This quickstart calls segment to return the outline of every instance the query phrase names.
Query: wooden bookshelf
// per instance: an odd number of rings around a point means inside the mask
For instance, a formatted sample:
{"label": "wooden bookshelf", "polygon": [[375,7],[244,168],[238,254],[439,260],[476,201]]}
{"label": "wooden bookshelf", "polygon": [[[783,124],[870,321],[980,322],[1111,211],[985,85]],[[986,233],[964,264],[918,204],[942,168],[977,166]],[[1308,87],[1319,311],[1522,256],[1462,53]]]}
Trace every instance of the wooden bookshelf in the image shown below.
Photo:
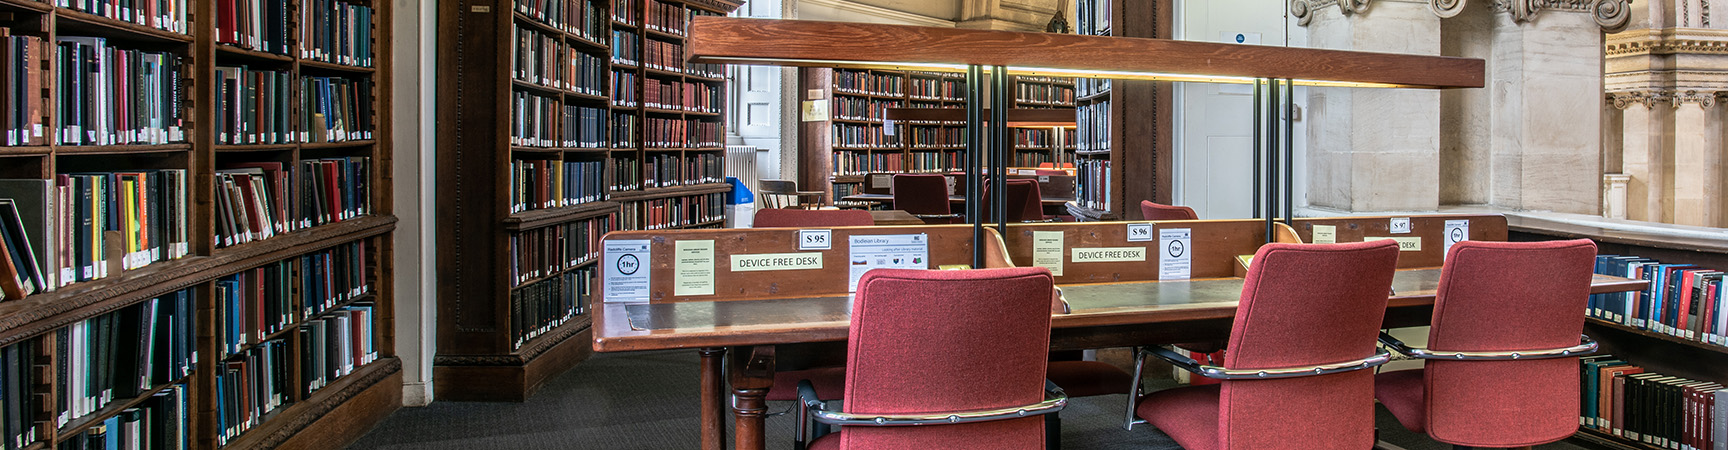
{"label": "wooden bookshelf", "polygon": [[[589,355],[590,318],[586,313],[587,292],[577,293],[574,286],[537,301],[574,299],[570,316],[526,329],[519,301],[544,283],[565,283],[568,276],[594,283],[595,260],[575,254],[559,267],[513,279],[512,240],[603,220],[614,230],[651,226],[656,218],[668,216],[664,205],[718,200],[731,188],[722,182],[724,145],[721,125],[725,86],[723,68],[684,63],[685,23],[692,14],[725,15],[742,3],[708,0],[564,0],[555,7],[595,13],[594,20],[546,20],[558,14],[518,7],[516,0],[463,0],[439,3],[439,60],[445,62],[439,77],[440,123],[451,133],[438,145],[438,184],[447,193],[438,206],[439,231],[438,352],[434,360],[435,394],[440,400],[523,401],[545,380],[572,367]],[[603,194],[547,207],[520,208],[513,196],[517,160],[562,163],[599,163],[603,168]],[[567,52],[597,56],[599,81],[589,90],[518,75],[516,36],[530,34]],[[539,96],[556,108],[583,107],[602,113],[598,136],[583,128],[546,142],[514,139],[519,120],[542,120],[539,114],[517,114],[516,96]],[[657,178],[655,162],[680,165],[700,158],[712,163],[711,179],[685,172]],[[719,225],[704,216],[688,218],[668,227],[693,228]],[[684,127],[682,136],[664,134],[665,126]],[[687,131],[704,127],[707,135],[697,136]]]}
{"label": "wooden bookshelf", "polygon": [[[370,62],[353,60],[354,65],[320,62],[304,52],[313,46],[296,38],[311,22],[303,13],[313,0],[290,0],[283,4],[285,44],[279,54],[218,43],[218,1],[183,1],[184,30],[158,28],[153,17],[126,20],[30,0],[0,0],[0,24],[16,35],[44,39],[49,53],[31,62],[43,65],[42,97],[42,124],[49,134],[44,145],[0,146],[0,178],[53,180],[59,173],[185,170],[186,255],[172,259],[165,249],[159,260],[123,271],[115,262],[126,250],[107,247],[110,270],[106,277],[76,282],[0,304],[0,346],[28,344],[34,347],[35,392],[36,439],[25,448],[69,448],[78,435],[145,403],[150,396],[185,385],[187,439],[192,449],[271,448],[314,442],[331,449],[349,444],[400,406],[401,364],[394,354],[392,236],[396,225],[391,196],[391,58],[390,1],[346,0],[347,5],[369,8],[371,21],[358,26],[370,39],[351,39],[357,54],[361,45],[370,47]],[[240,359],[240,355],[219,356],[221,318],[228,305],[215,297],[223,278],[349,245],[364,249],[364,257],[350,265],[367,288],[318,315],[299,314],[307,299],[296,294],[286,300],[294,318],[260,339],[281,342],[286,366],[266,368],[285,382],[281,406],[219,446],[217,368]],[[96,410],[71,418],[56,400],[68,390],[53,375],[65,356],[56,344],[60,333],[79,323],[101,318],[180,291],[191,294],[191,329],[179,331],[196,354],[187,375],[142,389],[136,398],[116,398]],[[102,37],[108,47],[177,56],[182,76],[168,97],[179,102],[178,136],[167,134],[152,144],[145,138],[122,138],[127,144],[62,143],[57,131],[72,118],[61,116],[58,106],[73,95],[55,82],[73,69],[56,57],[60,37]],[[219,244],[218,171],[243,163],[281,163],[291,169],[301,160],[365,157],[365,179],[348,178],[367,187],[348,201],[365,203],[353,217],[277,232],[274,236],[231,245]],[[217,67],[242,66],[281,73],[285,81],[282,96],[265,102],[289,102],[291,115],[276,117],[288,138],[282,143],[225,145],[217,137],[220,79]],[[361,304],[370,305],[371,343],[377,358],[354,367],[308,397],[300,394],[304,373],[296,361],[313,350],[300,345],[304,325],[331,317],[330,311]],[[306,77],[330,77],[357,85],[346,120],[349,141],[314,143],[319,129],[308,129],[312,112],[298,107]],[[283,213],[299,218],[302,183],[310,183],[304,174],[292,169]]]}
{"label": "wooden bookshelf", "polygon": [[[1160,81],[1083,79],[1076,82],[1075,101],[1079,117],[1075,152],[1078,192],[1088,192],[1068,206],[1070,214],[1081,220],[1138,220],[1142,218],[1138,205],[1141,199],[1171,205],[1173,197],[1172,83]],[[1080,0],[1077,32],[1081,34],[1166,39],[1171,37],[1173,15],[1170,2],[1149,2],[1114,0]],[[1088,168],[1106,166],[1109,172],[1108,181],[1103,183],[1100,176],[1087,176]]]}

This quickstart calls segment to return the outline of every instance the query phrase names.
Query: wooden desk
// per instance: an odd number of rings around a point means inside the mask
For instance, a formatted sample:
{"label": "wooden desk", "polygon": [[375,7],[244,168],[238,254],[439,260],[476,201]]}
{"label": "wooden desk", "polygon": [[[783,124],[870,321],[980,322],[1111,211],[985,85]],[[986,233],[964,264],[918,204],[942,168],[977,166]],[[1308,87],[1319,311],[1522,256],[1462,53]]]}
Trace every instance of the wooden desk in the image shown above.
{"label": "wooden desk", "polygon": [[[847,336],[851,301],[844,288],[845,251],[828,250],[824,269],[750,276],[728,275],[716,280],[716,296],[678,298],[668,294],[672,289],[670,252],[659,251],[650,265],[655,274],[656,300],[646,303],[601,303],[594,308],[594,350],[605,352],[698,348],[702,356],[703,449],[725,449],[722,410],[727,392],[719,377],[729,370],[737,449],[763,449],[764,397],[777,368],[794,369],[807,362],[806,356],[839,353],[812,350],[816,347],[841,347]],[[1192,280],[1157,281],[1156,257],[1147,263],[1084,263],[1064,257],[1064,274],[1055,279],[1070,312],[1052,315],[1052,349],[1086,349],[1202,341],[1228,337],[1243,280],[1231,276],[1234,255],[1254,252],[1264,240],[1264,222],[1249,220],[1154,222],[1156,229],[1179,228],[1193,231]],[[1034,231],[1063,231],[1066,248],[1139,246],[1152,251],[1157,242],[1127,242],[1127,224],[1119,223],[1013,224],[1004,236],[988,231],[985,244],[991,267],[1029,264]],[[796,247],[796,229],[739,230],[612,233],[606,239],[651,239],[665,248],[682,239],[716,239],[716,260],[731,251],[757,253],[787,252]],[[1436,267],[1402,269],[1396,275],[1383,326],[1398,327],[1427,324],[1440,274]],[[970,227],[948,225],[886,228],[834,228],[836,243],[846,234],[930,233],[932,265],[969,258],[971,243],[956,239],[959,232],[970,238]],[[1598,275],[1593,281],[1593,293],[1641,289],[1645,282]],[[1493,217],[1471,229],[1471,238],[1504,238],[1505,226],[1493,227]],[[1425,219],[1413,220],[1413,235],[1438,237]],[[1407,256],[1439,254],[1441,245],[1427,245]],[[1350,240],[1340,231],[1340,242]]]}
{"label": "wooden desk", "polygon": [[[893,200],[893,196],[889,194],[853,194],[841,198],[841,200],[848,201],[862,201],[887,203],[892,204]],[[1044,206],[1048,207],[1055,206],[1060,206],[1074,199],[1070,198],[1061,198],[1045,197],[1041,199]],[[948,200],[952,203],[965,203],[965,196],[950,196]]]}
{"label": "wooden desk", "polygon": [[874,225],[924,225],[925,223],[920,219],[903,210],[871,210],[870,213],[874,221]]}

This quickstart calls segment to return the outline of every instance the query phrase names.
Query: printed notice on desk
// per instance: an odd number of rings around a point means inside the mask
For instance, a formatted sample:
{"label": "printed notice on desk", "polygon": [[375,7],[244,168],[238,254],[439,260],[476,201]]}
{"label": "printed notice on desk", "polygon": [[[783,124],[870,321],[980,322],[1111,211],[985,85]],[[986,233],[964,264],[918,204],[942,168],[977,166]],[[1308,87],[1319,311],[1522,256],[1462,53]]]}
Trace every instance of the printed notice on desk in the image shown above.
{"label": "printed notice on desk", "polygon": [[1443,248],[1443,258],[1447,255],[1454,244],[1468,240],[1469,232],[1469,220],[1446,220],[1444,223]]}
{"label": "printed notice on desk", "polygon": [[1159,280],[1185,280],[1190,278],[1191,268],[1191,229],[1160,229],[1159,234]]}
{"label": "printed notice on desk", "polygon": [[674,256],[675,260],[674,285],[674,296],[701,296],[714,294],[714,240],[680,240],[675,242]]}
{"label": "printed notice on desk", "polygon": [[862,275],[872,269],[883,268],[912,269],[929,269],[929,246],[927,234],[906,234],[904,235],[849,235],[849,292],[856,291],[858,282]]}
{"label": "printed notice on desk", "polygon": [[1064,231],[1033,231],[1033,266],[1048,268],[1054,276],[1061,276],[1063,272],[1063,257]]}
{"label": "printed notice on desk", "polygon": [[651,256],[649,240],[617,240],[604,242],[602,264],[604,265],[603,282],[604,302],[647,302],[650,298],[650,272],[648,265]]}
{"label": "printed notice on desk", "polygon": [[1336,243],[1336,226],[1330,225],[1313,225],[1312,230],[1311,243],[1318,244],[1331,244]]}

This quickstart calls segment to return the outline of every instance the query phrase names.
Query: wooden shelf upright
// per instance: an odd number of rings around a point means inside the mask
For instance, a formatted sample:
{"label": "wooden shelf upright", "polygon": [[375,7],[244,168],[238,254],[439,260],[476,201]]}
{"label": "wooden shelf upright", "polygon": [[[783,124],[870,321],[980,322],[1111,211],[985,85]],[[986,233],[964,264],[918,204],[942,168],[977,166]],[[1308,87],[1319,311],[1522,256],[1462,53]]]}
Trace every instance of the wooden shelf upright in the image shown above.
{"label": "wooden shelf upright", "polygon": [[[723,181],[724,66],[685,64],[682,46],[689,16],[725,15],[741,3],[712,0],[561,0],[547,3],[506,0],[464,0],[439,3],[439,93],[441,126],[450,132],[437,148],[438,184],[447,193],[438,206],[438,353],[434,360],[437,399],[465,401],[523,401],[545,380],[574,366],[591,354],[588,298],[597,276],[598,238],[608,230],[714,227],[729,187]],[[589,196],[570,196],[570,188],[595,183]],[[555,197],[552,204],[534,204],[522,197]]]}
{"label": "wooden shelf upright", "polygon": [[[1173,191],[1172,83],[1164,81],[1083,79],[1076,82],[1076,107],[1079,117],[1075,156],[1077,167],[1078,192],[1090,193],[1069,206],[1070,213],[1081,220],[1140,220],[1142,215],[1137,205],[1142,199],[1170,205]],[[1080,0],[1077,33],[1094,35],[1169,39],[1171,35],[1173,14],[1169,1],[1099,0]]]}

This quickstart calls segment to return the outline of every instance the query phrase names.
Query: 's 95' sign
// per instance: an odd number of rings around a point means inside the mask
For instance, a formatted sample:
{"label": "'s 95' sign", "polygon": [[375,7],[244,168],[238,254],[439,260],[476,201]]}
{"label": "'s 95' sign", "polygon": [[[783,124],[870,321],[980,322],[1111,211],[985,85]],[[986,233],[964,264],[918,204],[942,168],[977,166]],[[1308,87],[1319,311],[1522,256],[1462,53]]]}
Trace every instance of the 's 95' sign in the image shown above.
{"label": "'s 95' sign", "polygon": [[831,234],[831,230],[799,230],[799,250],[826,250],[831,249],[832,243]]}

